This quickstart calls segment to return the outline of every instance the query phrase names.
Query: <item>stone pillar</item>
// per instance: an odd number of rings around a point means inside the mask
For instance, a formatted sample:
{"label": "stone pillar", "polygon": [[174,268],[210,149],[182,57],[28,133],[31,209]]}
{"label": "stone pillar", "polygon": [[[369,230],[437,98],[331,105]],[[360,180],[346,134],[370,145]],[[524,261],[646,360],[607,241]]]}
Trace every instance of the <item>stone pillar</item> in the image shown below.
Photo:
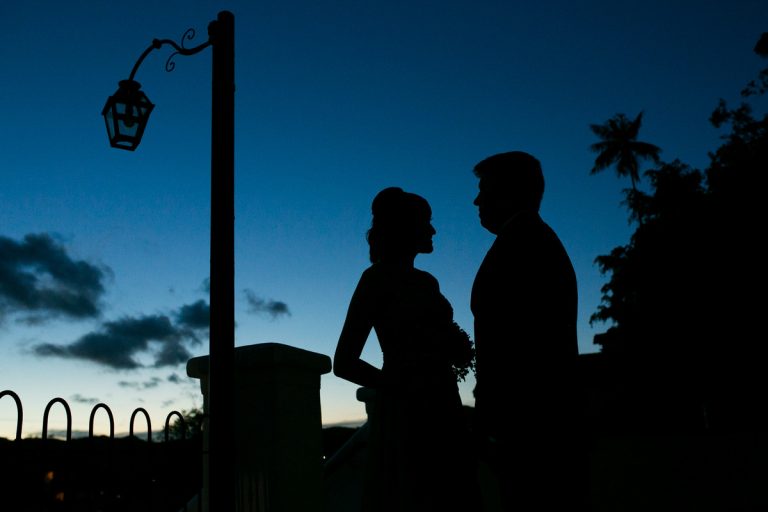
{"label": "stone pillar", "polygon": [[[320,376],[331,371],[331,360],[328,356],[277,343],[263,343],[235,348],[235,452],[233,462],[237,475],[237,512],[321,512],[323,500],[322,467],[322,425],[320,399]],[[207,418],[209,411],[208,381],[209,371],[209,355],[189,359],[187,366],[187,376],[200,379],[204,412]],[[203,511],[207,512],[208,445],[207,430],[204,434],[203,472]]]}

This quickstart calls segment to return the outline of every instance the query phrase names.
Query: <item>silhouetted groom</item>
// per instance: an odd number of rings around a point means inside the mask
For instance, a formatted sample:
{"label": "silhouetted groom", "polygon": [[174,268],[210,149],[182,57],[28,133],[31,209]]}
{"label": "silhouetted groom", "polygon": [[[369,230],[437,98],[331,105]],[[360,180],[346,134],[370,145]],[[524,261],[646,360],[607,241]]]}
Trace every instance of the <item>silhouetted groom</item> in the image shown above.
{"label": "silhouetted groom", "polygon": [[496,236],[476,275],[471,295],[476,353],[475,407],[482,454],[499,479],[504,510],[568,510],[579,509],[579,472],[586,469],[576,466],[576,411],[574,407],[574,368],[578,352],[576,330],[577,306],[577,283],[570,259],[557,235],[538,215],[544,189],[544,179],[539,161],[528,153],[516,151],[490,156],[477,164],[473,171],[479,179],[479,192],[475,200],[482,226]]}

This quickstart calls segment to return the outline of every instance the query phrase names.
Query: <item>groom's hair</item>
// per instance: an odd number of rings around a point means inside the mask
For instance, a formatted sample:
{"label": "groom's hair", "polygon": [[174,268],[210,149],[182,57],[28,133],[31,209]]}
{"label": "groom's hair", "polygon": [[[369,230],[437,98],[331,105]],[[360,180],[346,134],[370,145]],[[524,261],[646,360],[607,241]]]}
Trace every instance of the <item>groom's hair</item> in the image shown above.
{"label": "groom's hair", "polygon": [[494,191],[501,195],[509,195],[538,210],[544,193],[544,179],[540,161],[528,153],[521,151],[512,151],[492,155],[477,163],[473,169],[474,174],[480,179],[487,178],[487,181],[492,182]]}

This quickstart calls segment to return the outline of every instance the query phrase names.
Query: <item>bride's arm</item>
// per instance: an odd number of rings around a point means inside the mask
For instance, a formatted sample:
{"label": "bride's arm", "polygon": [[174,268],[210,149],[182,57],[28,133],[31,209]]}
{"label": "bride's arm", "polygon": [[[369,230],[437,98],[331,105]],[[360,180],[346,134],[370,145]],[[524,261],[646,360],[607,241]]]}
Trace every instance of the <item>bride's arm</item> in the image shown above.
{"label": "bride's arm", "polygon": [[373,326],[372,304],[370,287],[372,282],[364,275],[359,282],[350,302],[345,321],[336,348],[333,361],[333,372],[337,376],[361,386],[375,388],[379,387],[381,376],[381,370],[361,359],[363,349]]}

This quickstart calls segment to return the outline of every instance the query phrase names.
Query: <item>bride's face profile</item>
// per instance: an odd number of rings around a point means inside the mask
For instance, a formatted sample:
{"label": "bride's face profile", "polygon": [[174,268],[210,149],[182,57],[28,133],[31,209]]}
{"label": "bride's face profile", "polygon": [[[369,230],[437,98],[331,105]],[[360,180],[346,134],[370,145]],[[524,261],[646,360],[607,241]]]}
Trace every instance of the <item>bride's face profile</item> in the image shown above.
{"label": "bride's face profile", "polygon": [[429,219],[424,221],[420,221],[415,228],[417,231],[416,243],[417,241],[417,253],[429,253],[433,252],[433,245],[432,236],[437,233]]}
{"label": "bride's face profile", "polygon": [[416,194],[405,192],[397,187],[390,187],[381,191],[374,199],[372,206],[373,219],[371,227],[366,235],[370,248],[370,258],[372,262],[387,260],[400,261],[404,259],[412,261],[417,254],[433,252],[432,237],[437,233],[432,224],[432,210],[427,200]]}

